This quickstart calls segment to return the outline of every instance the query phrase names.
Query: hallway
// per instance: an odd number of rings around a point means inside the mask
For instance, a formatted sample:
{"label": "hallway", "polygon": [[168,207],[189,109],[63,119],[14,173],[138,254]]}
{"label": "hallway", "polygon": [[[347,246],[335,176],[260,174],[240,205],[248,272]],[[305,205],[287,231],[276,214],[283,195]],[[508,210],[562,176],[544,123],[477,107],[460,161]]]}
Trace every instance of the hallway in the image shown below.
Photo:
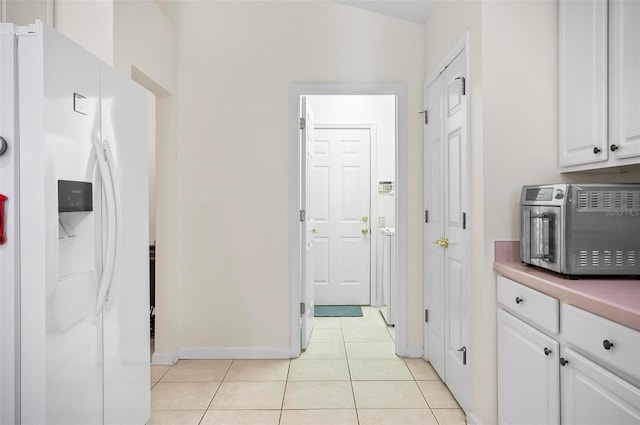
{"label": "hallway", "polygon": [[173,366],[151,366],[152,416],[149,424],[196,425],[248,424],[257,425],[430,425],[461,425],[465,423],[464,414],[430,365],[422,359],[401,359],[394,355],[393,329],[386,326],[377,309],[363,306],[363,318],[316,318],[310,345],[300,358],[291,360],[182,360]]}

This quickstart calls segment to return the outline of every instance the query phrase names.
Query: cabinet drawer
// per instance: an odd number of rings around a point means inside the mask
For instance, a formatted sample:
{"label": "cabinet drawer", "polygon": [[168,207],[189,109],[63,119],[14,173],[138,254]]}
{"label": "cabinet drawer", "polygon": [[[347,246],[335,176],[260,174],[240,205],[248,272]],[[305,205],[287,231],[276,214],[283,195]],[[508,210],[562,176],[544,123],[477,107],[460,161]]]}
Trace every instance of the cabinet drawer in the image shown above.
{"label": "cabinet drawer", "polygon": [[562,324],[563,334],[570,345],[588,355],[627,374],[636,379],[640,379],[640,332],[572,306],[562,304]]}
{"label": "cabinet drawer", "polygon": [[514,314],[547,331],[556,334],[559,332],[559,300],[506,278],[502,276],[498,276],[498,302]]}

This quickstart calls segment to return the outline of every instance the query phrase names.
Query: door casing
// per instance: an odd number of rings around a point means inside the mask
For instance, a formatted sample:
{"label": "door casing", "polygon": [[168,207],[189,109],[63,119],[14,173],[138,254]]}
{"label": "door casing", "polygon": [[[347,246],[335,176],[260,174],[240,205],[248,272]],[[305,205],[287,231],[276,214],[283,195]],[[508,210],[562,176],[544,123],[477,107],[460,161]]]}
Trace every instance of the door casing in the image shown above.
{"label": "door casing", "polygon": [[301,182],[300,169],[299,118],[300,98],[305,95],[396,95],[396,232],[398,255],[396,283],[398,282],[395,299],[393,302],[394,308],[398,313],[396,325],[396,353],[400,356],[408,356],[407,286],[407,249],[408,229],[407,214],[408,210],[407,189],[408,145],[407,138],[407,89],[405,83],[291,83],[290,88],[290,210],[290,291],[290,354],[292,358],[299,357],[301,350],[300,319],[300,303],[302,299],[301,261],[303,261],[300,248],[302,239],[300,220],[300,186]]}

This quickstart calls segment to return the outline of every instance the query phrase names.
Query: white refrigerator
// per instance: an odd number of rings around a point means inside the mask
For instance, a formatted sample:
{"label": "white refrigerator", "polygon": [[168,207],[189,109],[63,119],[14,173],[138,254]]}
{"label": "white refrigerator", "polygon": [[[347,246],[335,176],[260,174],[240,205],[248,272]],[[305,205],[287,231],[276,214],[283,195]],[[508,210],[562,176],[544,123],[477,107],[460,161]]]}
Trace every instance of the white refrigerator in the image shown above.
{"label": "white refrigerator", "polygon": [[0,267],[0,424],[145,424],[150,417],[148,207],[146,119],[146,91],[41,21],[26,27],[0,23],[0,201],[1,212]]}

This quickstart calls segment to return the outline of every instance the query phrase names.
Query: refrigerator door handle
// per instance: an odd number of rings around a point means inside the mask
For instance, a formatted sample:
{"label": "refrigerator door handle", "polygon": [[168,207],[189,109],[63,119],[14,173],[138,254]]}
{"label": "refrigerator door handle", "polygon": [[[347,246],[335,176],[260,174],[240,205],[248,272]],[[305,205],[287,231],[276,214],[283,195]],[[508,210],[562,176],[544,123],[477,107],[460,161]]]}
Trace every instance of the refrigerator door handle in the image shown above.
{"label": "refrigerator door handle", "polygon": [[99,140],[95,140],[94,144],[97,163],[99,172],[103,186],[106,202],[107,230],[106,234],[107,236],[106,257],[103,264],[96,306],[96,315],[100,315],[102,312],[107,289],[112,278],[115,259],[115,244],[116,240],[115,229],[115,216],[114,212],[115,208],[113,196],[114,191],[105,157],[104,149],[102,144]]}
{"label": "refrigerator door handle", "polygon": [[119,258],[120,247],[123,239],[122,212],[121,192],[120,191],[118,176],[118,171],[109,142],[105,139],[103,143],[107,165],[112,184],[114,204],[115,230],[114,259],[113,268],[111,274],[111,279],[108,283],[105,294],[106,295],[105,306],[106,310],[110,307],[115,286],[114,282],[116,279],[120,261]]}

